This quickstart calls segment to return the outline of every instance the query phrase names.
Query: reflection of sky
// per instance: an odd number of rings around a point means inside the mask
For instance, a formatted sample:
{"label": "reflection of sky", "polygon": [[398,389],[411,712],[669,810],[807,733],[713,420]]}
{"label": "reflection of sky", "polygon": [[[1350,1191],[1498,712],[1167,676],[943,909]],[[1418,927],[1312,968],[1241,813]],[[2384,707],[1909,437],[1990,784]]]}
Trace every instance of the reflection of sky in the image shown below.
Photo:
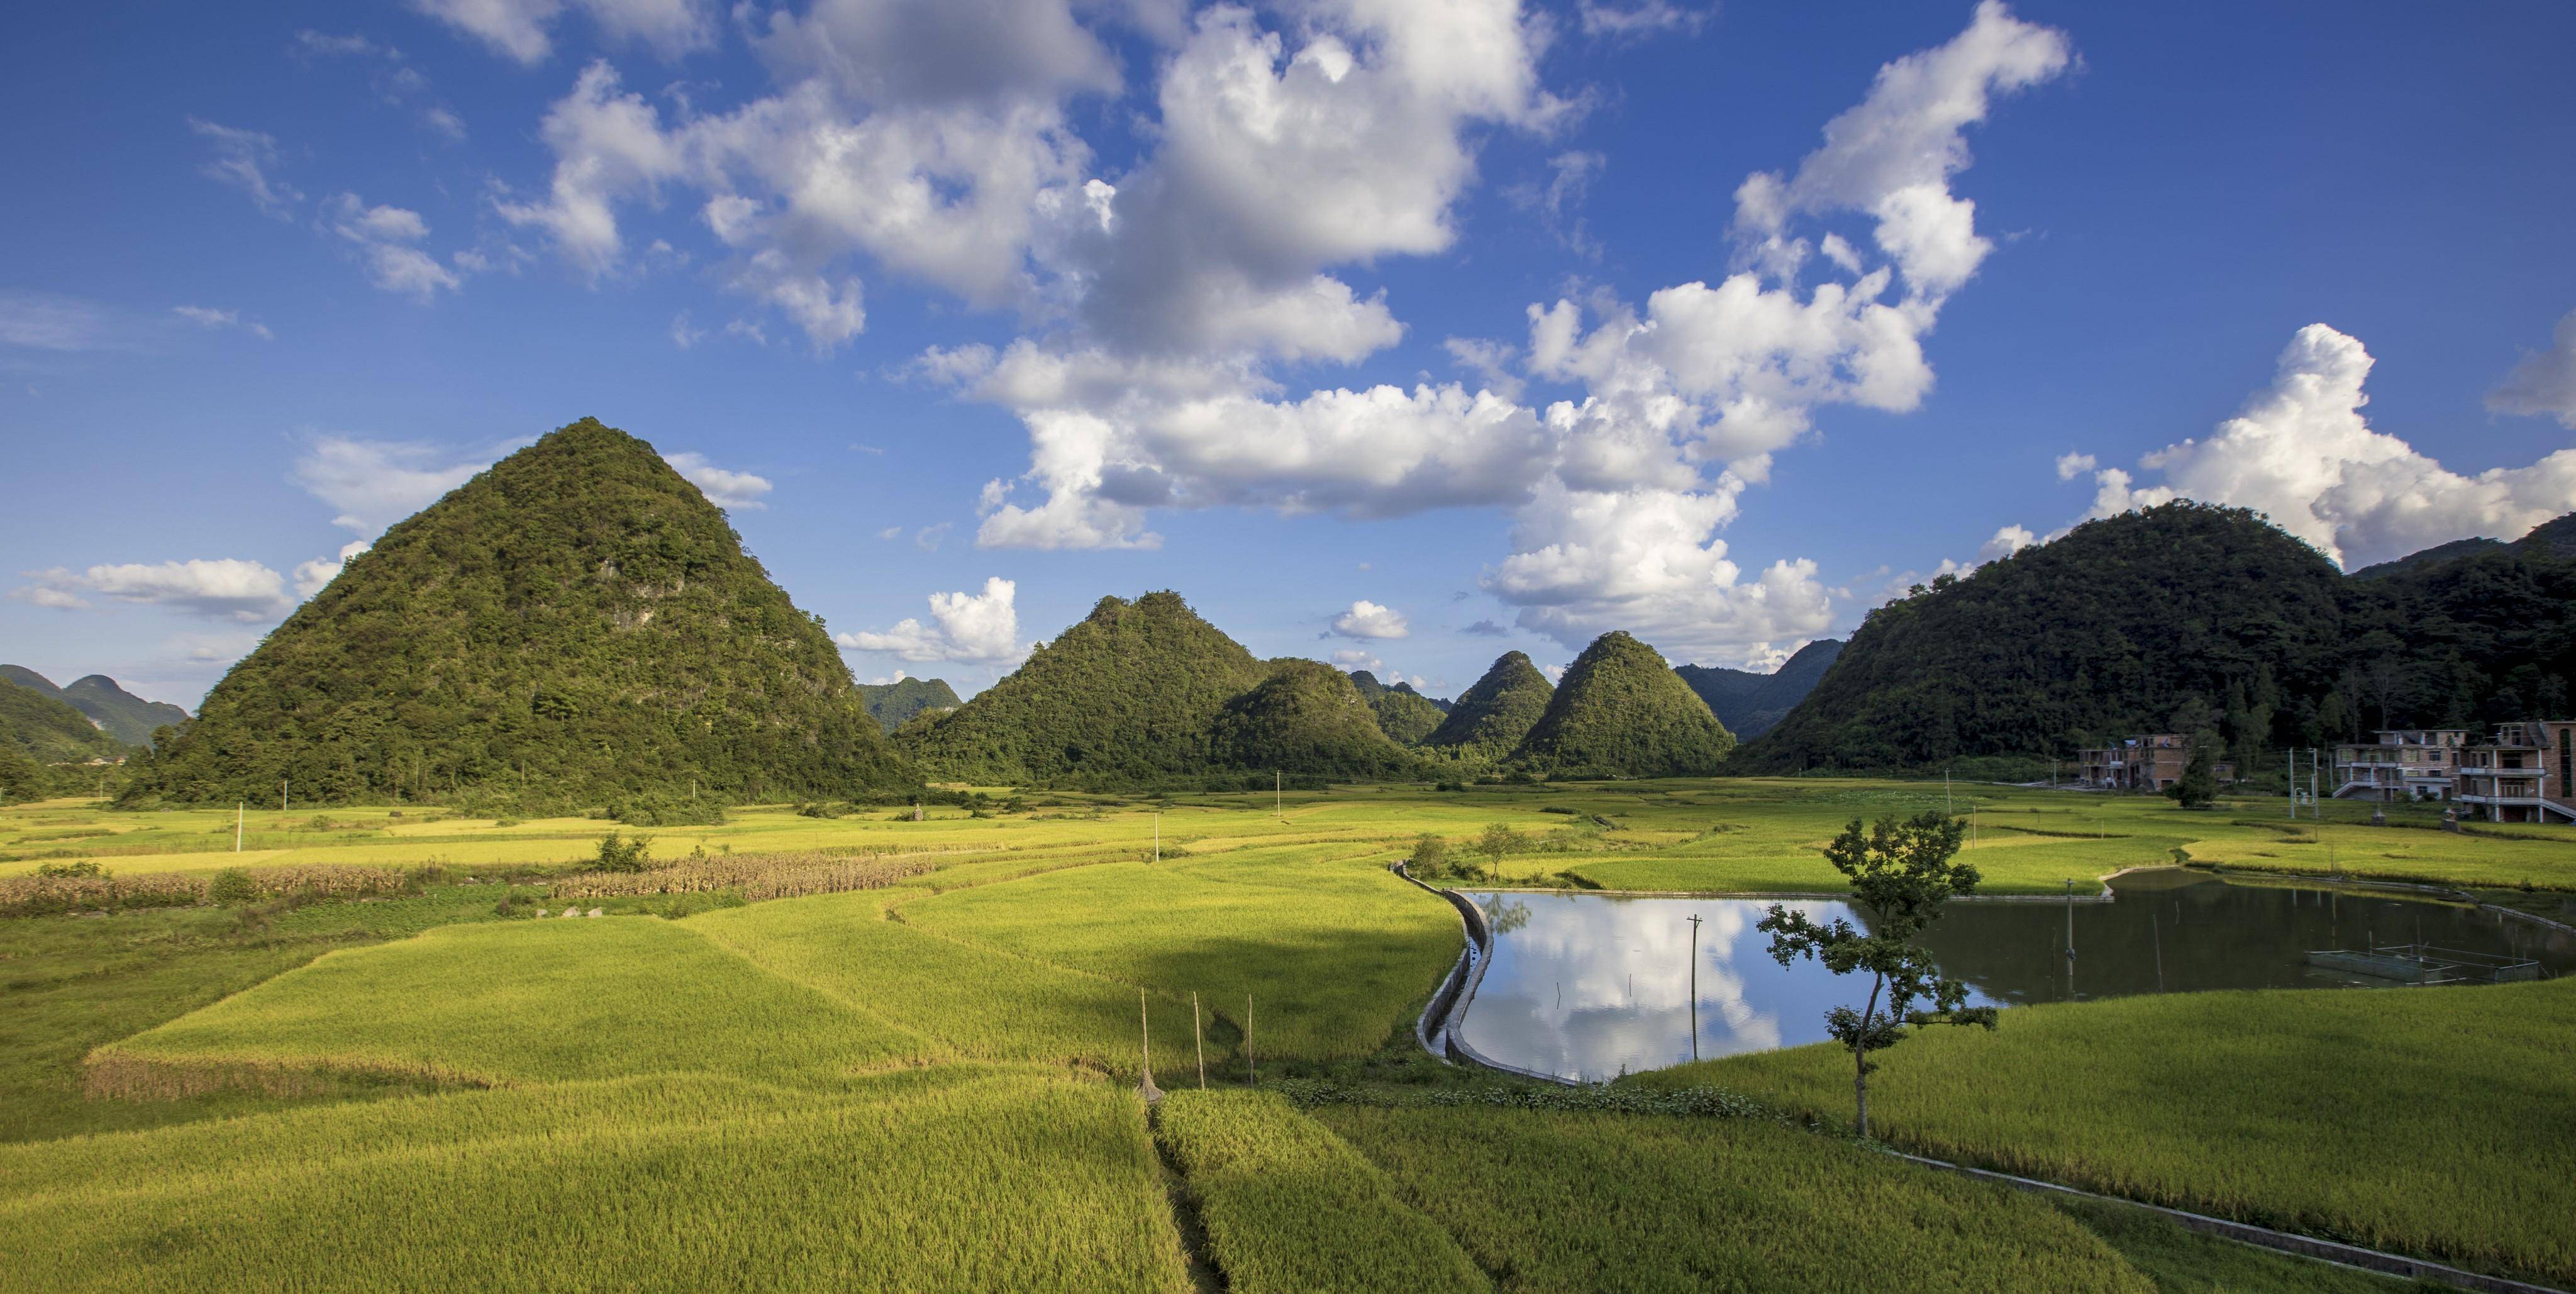
{"label": "reflection of sky", "polygon": [[[1706,1058],[1823,1040],[1825,1015],[1834,1005],[1857,1004],[1850,985],[1808,963],[1784,969],[1768,953],[1769,936],[1756,929],[1769,902],[1744,900],[1641,898],[1562,894],[1514,894],[1480,897],[1490,917],[1500,910],[1494,956],[1460,1029],[1465,1041],[1485,1056],[1522,1067],[1597,1080],[1693,1059],[1692,914],[1701,916],[1697,973],[1697,1055]],[[1786,903],[1820,921],[1852,914],[1842,902],[1817,900]],[[1507,929],[1516,907],[1526,907],[1526,923]]]}
{"label": "reflection of sky", "polygon": [[[1833,975],[1809,959],[1782,968],[1768,953],[1769,936],[1755,929],[1770,901],[1513,893],[1476,895],[1495,932],[1495,953],[1458,1032],[1481,1055],[1519,1067],[1594,1080],[1690,1061],[1694,1056],[1691,914],[1698,914],[1696,1053],[1701,1059],[1822,1041],[1829,1009],[1862,1004],[1867,977]],[[1972,1004],[2004,1004],[2148,992],[2261,987],[2341,987],[2380,984],[2307,967],[2306,950],[2419,938],[2443,946],[2538,958],[2559,974],[2576,967],[2576,940],[2472,910],[2376,896],[2230,884],[2195,873],[2154,871],[2115,882],[2119,903],[2076,905],[2071,915],[2080,970],[2070,983],[2064,953],[2069,911],[2058,904],[1954,904],[1925,940],[1947,971],[1969,982]],[[1785,903],[1819,921],[1855,915],[1841,901],[1805,900]]]}

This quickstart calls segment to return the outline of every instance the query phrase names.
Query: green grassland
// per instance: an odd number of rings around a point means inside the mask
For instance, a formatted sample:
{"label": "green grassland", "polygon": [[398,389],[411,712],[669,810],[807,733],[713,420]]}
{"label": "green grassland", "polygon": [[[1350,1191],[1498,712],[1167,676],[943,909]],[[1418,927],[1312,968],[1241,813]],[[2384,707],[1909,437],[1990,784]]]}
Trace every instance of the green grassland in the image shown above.
{"label": "green grassland", "polygon": [[[2576,1268],[2576,981],[2497,986],[2356,992],[2267,991],[2184,994],[2017,1008],[2003,1013],[1999,1030],[1932,1030],[1884,1054],[1870,1094],[1874,1133],[1921,1153],[2241,1220],[2569,1282]],[[1851,1097],[1849,1054],[1820,1046],[1741,1056],[1634,1076],[1626,1082],[1652,1088],[1712,1083],[1830,1123],[1848,1119]]]}
{"label": "green grassland", "polygon": [[[1819,849],[1845,821],[1941,804],[1941,786],[1890,782],[1684,780],[1510,787],[1354,786],[1272,795],[1031,795],[1016,807],[801,815],[791,805],[733,809],[721,825],[654,830],[654,857],[902,856],[888,887],[746,903],[743,893],[641,893],[581,902],[602,919],[531,919],[611,824],[580,818],[497,822],[378,810],[248,811],[240,856],[230,813],[118,812],[71,800],[0,808],[0,886],[41,866],[90,861],[128,876],[364,866],[401,872],[395,892],[0,919],[0,1226],[35,1239],[23,1269],[42,1288],[650,1288],[781,1287],[1185,1289],[1192,1279],[1170,1192],[1195,1203],[1222,1275],[1244,1288],[1372,1288],[1380,1266],[1416,1286],[1853,1288],[1861,1253],[1903,1253],[1920,1287],[2195,1288],[2189,1270],[2259,1284],[2233,1252],[2098,1225],[1773,1122],[1527,1111],[1289,1111],[1270,1098],[1191,1093],[1200,1046],[1218,1086],[1277,1076],[1373,1066],[1435,1085],[1476,1080],[1421,1059],[1409,1026],[1460,944],[1455,913],[1384,869],[1427,831],[1463,850],[1498,822],[1516,834],[1495,870],[1511,883],[1704,891],[1839,889]],[[2547,985],[2461,992],[2227,995],[2013,1010],[1993,1038],[1954,1030],[1891,1052],[1883,1117],[1915,1145],[2127,1192],[2531,1273],[2568,1271],[2544,1219],[2570,1216],[2568,1135],[2570,997]],[[2188,814],[2163,801],[1960,786],[1991,889],[2043,892],[2184,853],[2237,866],[2463,879],[2576,893],[2576,851],[2540,832],[2468,836],[2360,822],[2358,805],[2294,834],[2257,803]],[[1831,1120],[1848,1089],[1805,1051],[1637,1080],[1712,1082]],[[1160,1164],[1135,1089],[1143,1012],[1168,1106]],[[1871,1220],[1825,1236],[1834,1199],[1869,1202]],[[1959,1093],[2030,1089],[1984,1109]]]}

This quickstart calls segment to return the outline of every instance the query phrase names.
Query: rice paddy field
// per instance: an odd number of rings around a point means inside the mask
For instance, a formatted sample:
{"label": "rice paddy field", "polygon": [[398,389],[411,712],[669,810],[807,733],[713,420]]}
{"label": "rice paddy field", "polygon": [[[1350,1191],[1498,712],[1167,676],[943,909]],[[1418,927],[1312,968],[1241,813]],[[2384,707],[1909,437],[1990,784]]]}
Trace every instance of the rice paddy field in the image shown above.
{"label": "rice paddy field", "polygon": [[[1355,1073],[1431,1094],[1522,1090],[1421,1056],[1411,1023],[1461,948],[1455,912],[1385,869],[1428,831],[1507,885],[1699,892],[1835,892],[1820,848],[1847,820],[1951,804],[1977,823],[1971,854],[1995,892],[2055,893],[2132,866],[2191,863],[2494,886],[2542,907],[2576,894],[2576,840],[2533,831],[2460,836],[2342,804],[2293,830],[2277,803],[2187,814],[2160,800],[1890,781],[1702,781],[1135,797],[1032,793],[976,811],[733,809],[722,825],[655,829],[646,871],[601,874],[591,861],[610,822],[465,820],[423,808],[262,811],[224,812],[117,813],[77,800],[0,808],[0,1289],[1245,1289],[2207,1289],[2265,1285],[2277,1259],[1938,1176],[1836,1137],[1832,1058],[1794,1050],[1631,1080],[1737,1091],[1779,1118],[1365,1101],[1298,1110],[1274,1085]],[[2552,984],[2422,992],[2186,996],[2011,1010],[2001,1033],[1921,1039],[1890,1054],[1882,1115],[1900,1143],[2092,1186],[2524,1274],[2569,1277],[2576,1000]],[[2395,1289],[2349,1272],[2291,1263],[2297,1289]],[[1150,1066],[1170,1098],[1151,1114],[1136,1090]]]}

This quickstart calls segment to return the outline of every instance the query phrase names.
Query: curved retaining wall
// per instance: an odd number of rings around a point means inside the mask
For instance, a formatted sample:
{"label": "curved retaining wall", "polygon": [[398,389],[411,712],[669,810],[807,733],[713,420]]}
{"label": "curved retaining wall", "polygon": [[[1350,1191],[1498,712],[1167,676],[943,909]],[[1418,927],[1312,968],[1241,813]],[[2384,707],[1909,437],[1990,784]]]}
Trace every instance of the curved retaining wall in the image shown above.
{"label": "curved retaining wall", "polygon": [[1406,861],[1390,865],[1390,871],[1427,892],[1441,896],[1459,912],[1467,945],[1416,1024],[1417,1039],[1428,1053],[1448,1063],[1460,1058],[1482,1067],[1525,1078],[1568,1086],[1587,1086],[1579,1080],[1505,1064],[1481,1054],[1459,1036],[1458,1030],[1492,955],[1493,939],[1483,914],[1470,900],[1455,891],[1431,886],[1412,876]]}

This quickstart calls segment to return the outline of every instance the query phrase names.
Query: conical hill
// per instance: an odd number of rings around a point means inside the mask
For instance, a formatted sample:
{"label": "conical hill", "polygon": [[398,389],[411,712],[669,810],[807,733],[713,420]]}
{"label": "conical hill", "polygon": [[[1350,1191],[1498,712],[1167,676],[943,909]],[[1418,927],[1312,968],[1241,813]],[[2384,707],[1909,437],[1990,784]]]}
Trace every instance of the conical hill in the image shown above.
{"label": "conical hill", "polygon": [[1129,785],[1201,775],[1209,768],[1209,728],[1228,700],[1260,684],[1268,671],[1250,652],[1199,617],[1177,593],[1160,590],[1133,600],[1104,597],[1086,618],[1035,650],[1023,665],[952,712],[903,730],[903,749],[935,777],[984,783]]}
{"label": "conical hill", "polygon": [[1388,737],[1351,679],[1336,669],[1315,661],[1291,658],[1272,662],[1270,675],[1252,689],[1228,701],[1211,725],[1211,761],[1221,766],[1250,771],[1271,770],[1293,776],[1364,780],[1403,776],[1413,771],[1415,758]]}
{"label": "conical hill", "polygon": [[1361,699],[1373,713],[1380,729],[1387,737],[1401,745],[1419,745],[1445,718],[1438,706],[1401,682],[1391,687],[1379,682],[1370,670],[1351,672],[1349,679]]}
{"label": "conical hill", "polygon": [[1497,759],[1515,749],[1548,707],[1554,688],[1523,652],[1512,651],[1497,659],[1479,681],[1458,697],[1443,721],[1422,743],[1433,747],[1462,747]]}
{"label": "conical hill", "polygon": [[1531,770],[1558,776],[1697,776],[1715,772],[1736,743],[1706,704],[1654,649],[1616,630],[1599,638],[1569,667],[1541,717],[1513,753],[1511,761]]}
{"label": "conical hill", "polygon": [[388,532],[219,681],[196,718],[144,766],[129,794],[193,802],[272,801],[287,782],[293,802],[395,799],[563,807],[698,796],[747,799],[851,796],[918,784],[869,715],[821,622],[796,608],[747,552],[721,512],[643,441],[585,418],[517,451]]}

